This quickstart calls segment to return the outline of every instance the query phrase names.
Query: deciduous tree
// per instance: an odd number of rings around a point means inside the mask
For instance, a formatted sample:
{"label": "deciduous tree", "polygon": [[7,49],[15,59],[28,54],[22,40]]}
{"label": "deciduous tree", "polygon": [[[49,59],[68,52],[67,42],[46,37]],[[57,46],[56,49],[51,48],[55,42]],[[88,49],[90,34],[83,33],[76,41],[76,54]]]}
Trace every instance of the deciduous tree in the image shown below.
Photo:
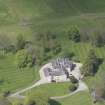
{"label": "deciduous tree", "polygon": [[81,37],[79,29],[76,27],[72,27],[68,33],[69,36],[69,40],[70,39],[75,42],[79,42],[81,39]]}
{"label": "deciduous tree", "polygon": [[94,50],[92,48],[89,52],[89,55],[88,53],[87,58],[84,64],[82,69],[82,73],[86,76],[90,75],[94,75],[97,71],[97,68],[99,64],[97,56],[95,54]]}

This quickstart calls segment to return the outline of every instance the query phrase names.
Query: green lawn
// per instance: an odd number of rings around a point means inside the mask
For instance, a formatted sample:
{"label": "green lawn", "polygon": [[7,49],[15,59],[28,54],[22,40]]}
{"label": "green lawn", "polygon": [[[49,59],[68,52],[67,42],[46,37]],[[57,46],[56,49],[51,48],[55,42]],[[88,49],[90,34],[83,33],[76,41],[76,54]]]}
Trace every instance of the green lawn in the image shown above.
{"label": "green lawn", "polygon": [[15,61],[14,58],[15,60],[15,56],[11,54],[8,55],[4,58],[2,58],[4,59],[0,58],[0,77],[3,81],[0,85],[0,92],[7,91],[5,90],[10,90],[12,91],[20,88],[24,88],[26,86],[30,85],[35,82],[35,81],[39,79],[38,70],[40,70],[36,67],[37,68],[32,68],[30,69],[28,68],[20,70],[16,68],[16,65],[14,61]]}
{"label": "green lawn", "polygon": [[[78,93],[74,95],[64,99],[59,100],[59,103],[62,105],[93,105],[92,102],[92,101],[88,92],[81,92],[79,93]],[[55,105],[56,105],[56,104],[55,103]]]}
{"label": "green lawn", "polygon": [[56,103],[56,102],[51,105],[105,105],[105,103],[100,102],[95,104],[94,104],[90,95],[88,92],[80,92],[75,94],[74,95],[67,98],[62,99],[58,100],[56,100],[60,103]]}
{"label": "green lawn", "polygon": [[69,82],[66,82],[62,83],[55,83],[42,85],[34,88],[27,92],[25,93],[27,94],[31,94],[39,91],[43,92],[47,94],[51,97],[56,96],[60,96],[65,95],[70,93],[69,88],[69,86],[72,84]]}

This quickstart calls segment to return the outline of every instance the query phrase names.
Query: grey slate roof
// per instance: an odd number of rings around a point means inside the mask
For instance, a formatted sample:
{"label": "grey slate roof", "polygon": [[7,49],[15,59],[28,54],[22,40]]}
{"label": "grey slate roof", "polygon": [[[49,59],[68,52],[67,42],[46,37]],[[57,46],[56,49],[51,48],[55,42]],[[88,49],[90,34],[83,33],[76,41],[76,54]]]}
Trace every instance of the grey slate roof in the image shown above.
{"label": "grey slate roof", "polygon": [[69,67],[70,68],[72,68],[72,64],[74,63],[67,58],[59,58],[55,60],[54,60],[51,62],[52,64],[53,69],[49,68],[45,68],[44,71],[45,76],[47,77],[53,75],[54,76],[58,76],[66,74],[65,73],[65,69]]}

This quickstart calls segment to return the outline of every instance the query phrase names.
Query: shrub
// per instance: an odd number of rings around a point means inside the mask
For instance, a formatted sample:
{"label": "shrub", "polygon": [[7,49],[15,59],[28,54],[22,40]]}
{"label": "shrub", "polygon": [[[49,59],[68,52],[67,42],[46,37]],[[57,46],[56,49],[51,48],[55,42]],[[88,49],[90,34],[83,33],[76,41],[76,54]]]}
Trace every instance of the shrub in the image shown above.
{"label": "shrub", "polygon": [[45,54],[46,53],[50,52],[51,49],[47,47],[45,47],[44,50]]}
{"label": "shrub", "polygon": [[73,84],[71,84],[69,88],[70,91],[72,92],[76,90],[77,89],[77,85]]}
{"label": "shrub", "polygon": [[79,31],[78,27],[72,27],[68,33],[69,35],[69,39],[75,42],[79,42],[81,39],[80,31]]}
{"label": "shrub", "polygon": [[70,76],[70,81],[73,83],[78,83],[78,81],[74,76]]}
{"label": "shrub", "polygon": [[76,55],[72,52],[65,50],[62,54],[61,56],[67,58],[71,59],[72,58]]}
{"label": "shrub", "polygon": [[9,96],[11,92],[8,90],[6,91],[4,91],[3,96],[5,97]]}
{"label": "shrub", "polygon": [[53,50],[54,54],[57,54],[61,52],[62,51],[62,47],[61,44],[55,43],[54,47],[53,45]]}

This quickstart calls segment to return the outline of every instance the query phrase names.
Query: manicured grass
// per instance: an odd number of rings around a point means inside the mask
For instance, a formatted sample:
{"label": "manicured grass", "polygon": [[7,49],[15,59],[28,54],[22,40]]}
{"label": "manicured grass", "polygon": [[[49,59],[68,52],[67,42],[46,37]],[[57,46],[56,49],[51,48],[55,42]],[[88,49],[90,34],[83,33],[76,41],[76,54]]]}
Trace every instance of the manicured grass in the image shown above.
{"label": "manicured grass", "polygon": [[62,83],[54,83],[42,85],[32,89],[29,91],[25,93],[28,94],[34,93],[39,91],[43,92],[47,94],[51,97],[56,96],[60,96],[65,95],[70,93],[69,88],[69,86],[72,84],[69,82],[66,82]]}
{"label": "manicured grass", "polygon": [[[82,92],[78,93],[74,95],[64,99],[59,100],[60,105],[93,105],[92,102],[92,101],[88,92]],[[53,103],[53,105],[54,105],[54,104]],[[56,105],[56,104],[55,103],[55,105]]]}
{"label": "manicured grass", "polygon": [[54,103],[51,105],[105,105],[105,103],[99,102],[98,102],[94,104],[90,95],[88,92],[81,92],[74,94],[74,95],[67,98],[61,99],[56,101],[60,102],[58,104]]}
{"label": "manicured grass", "polygon": [[3,81],[0,85],[0,92],[2,92],[8,90],[13,91],[20,88],[24,88],[26,86],[30,85],[34,82],[39,79],[38,70],[40,70],[36,67],[37,68],[33,68],[29,69],[29,68],[18,70],[20,69],[17,69],[15,62],[15,56],[12,54],[10,54],[5,57],[6,58],[0,59],[0,77]]}

